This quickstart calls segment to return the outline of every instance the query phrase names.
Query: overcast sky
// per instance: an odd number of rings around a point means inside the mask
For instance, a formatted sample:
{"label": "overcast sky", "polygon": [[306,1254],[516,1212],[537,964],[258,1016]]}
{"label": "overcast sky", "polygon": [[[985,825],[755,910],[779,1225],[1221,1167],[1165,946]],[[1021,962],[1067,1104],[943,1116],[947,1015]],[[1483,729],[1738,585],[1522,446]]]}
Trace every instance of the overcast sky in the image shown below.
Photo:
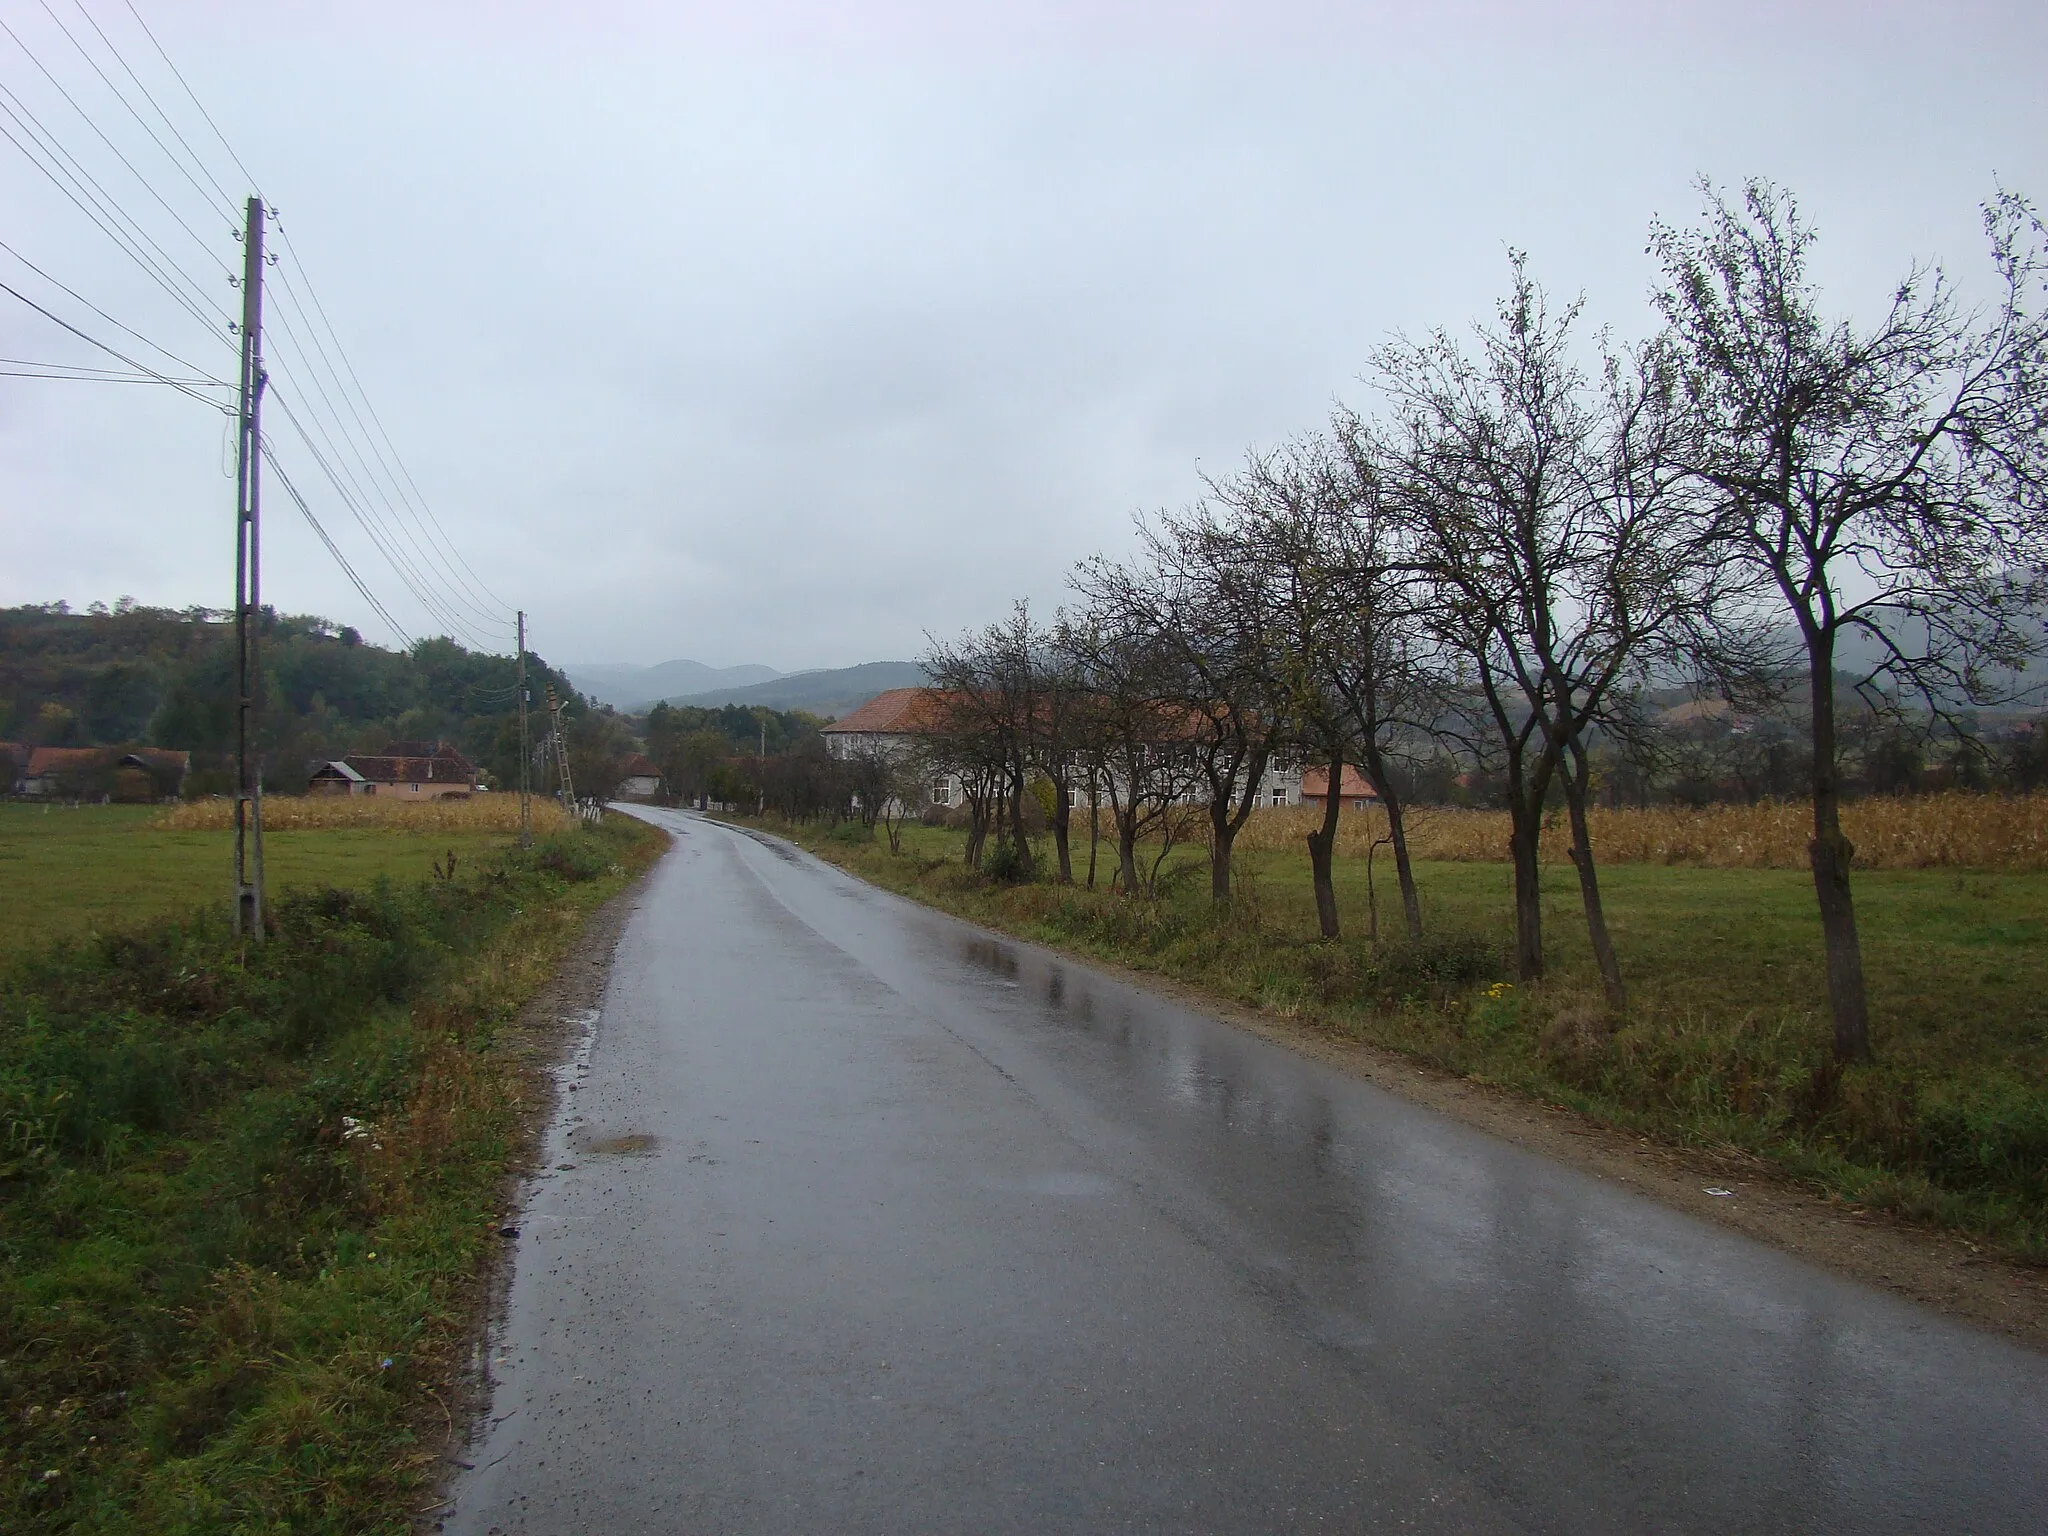
{"label": "overcast sky", "polygon": [[[924,635],[994,618],[1014,596],[1052,607],[1076,558],[1126,546],[1132,512],[1194,497],[1200,471],[1321,421],[1391,332],[1468,323],[1504,286],[1508,245],[1528,249],[1536,275],[1627,336],[1647,326],[1648,221],[1695,217],[1694,178],[1768,175],[1795,190],[1822,238],[1816,266],[1843,308],[1869,310],[1913,259],[1939,259],[1968,286],[1986,273],[1977,205],[1998,184],[2048,200],[2048,5],[1789,4],[1354,5],[925,3],[569,6],[134,2],[271,201],[374,408],[458,556],[419,554],[422,584],[464,592],[473,638],[517,605],[550,660],[761,662],[786,670],[917,654]],[[225,418],[167,389],[0,377],[0,602],[103,599],[220,606],[232,600],[232,497]],[[229,311],[229,222],[177,174],[36,0],[0,0],[0,15],[84,111],[75,111],[18,45],[0,34],[0,83]],[[10,145],[0,140],[0,238],[123,324],[223,378],[234,360]],[[275,486],[266,493],[265,598],[393,639]],[[286,469],[358,572],[408,634],[440,631],[273,408],[265,424]],[[249,189],[118,0],[82,1],[234,197]],[[120,367],[0,292],[0,356]],[[124,335],[0,251],[0,280],[136,356]],[[318,419],[320,379],[273,333],[279,392]],[[74,0],[49,5],[97,50]],[[155,194],[126,171],[86,119],[132,159]]]}

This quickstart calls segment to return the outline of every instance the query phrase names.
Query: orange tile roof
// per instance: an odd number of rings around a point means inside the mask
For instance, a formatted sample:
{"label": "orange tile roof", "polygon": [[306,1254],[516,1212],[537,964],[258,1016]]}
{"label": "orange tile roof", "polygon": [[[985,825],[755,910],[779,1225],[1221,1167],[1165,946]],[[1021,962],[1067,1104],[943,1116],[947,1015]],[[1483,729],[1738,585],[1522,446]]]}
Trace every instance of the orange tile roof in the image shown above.
{"label": "orange tile roof", "polygon": [[936,689],[914,687],[885,690],[843,718],[823,728],[825,734],[927,734],[940,729],[946,696]]}
{"label": "orange tile roof", "polygon": [[[1376,793],[1353,765],[1344,764],[1340,784],[1340,798],[1356,798],[1377,799]],[[1329,775],[1327,767],[1319,768],[1305,768],[1302,776],[1301,793],[1304,799],[1324,797],[1328,792]]]}

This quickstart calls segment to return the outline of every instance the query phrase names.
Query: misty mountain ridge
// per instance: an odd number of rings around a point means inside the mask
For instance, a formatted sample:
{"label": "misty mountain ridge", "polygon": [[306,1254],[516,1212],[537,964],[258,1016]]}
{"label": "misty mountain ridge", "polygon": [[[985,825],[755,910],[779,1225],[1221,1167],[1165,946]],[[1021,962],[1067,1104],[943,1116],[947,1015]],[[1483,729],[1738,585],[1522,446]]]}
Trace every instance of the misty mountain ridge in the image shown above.
{"label": "misty mountain ridge", "polygon": [[590,698],[617,708],[634,709],[657,698],[745,687],[774,680],[786,675],[766,665],[747,664],[719,669],[691,659],[676,659],[653,665],[581,663],[564,668],[577,690]]}
{"label": "misty mountain ridge", "polygon": [[834,718],[844,716],[878,694],[891,688],[924,686],[928,680],[920,665],[905,661],[877,661],[839,669],[824,669],[790,674],[747,687],[715,689],[691,695],[667,697],[663,703],[711,708],[729,705],[761,706],[780,711],[799,711]]}

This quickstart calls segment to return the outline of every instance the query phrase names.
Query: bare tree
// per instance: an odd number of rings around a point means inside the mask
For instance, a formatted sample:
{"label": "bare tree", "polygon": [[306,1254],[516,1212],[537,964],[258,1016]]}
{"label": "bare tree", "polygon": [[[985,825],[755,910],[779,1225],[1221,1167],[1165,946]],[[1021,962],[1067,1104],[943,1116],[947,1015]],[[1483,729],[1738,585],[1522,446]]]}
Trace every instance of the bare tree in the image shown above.
{"label": "bare tree", "polygon": [[1554,315],[1517,253],[1512,287],[1494,326],[1479,329],[1475,357],[1444,333],[1383,349],[1375,372],[1397,413],[1389,459],[1399,464],[1398,496],[1413,531],[1419,567],[1430,583],[1437,635],[1460,656],[1504,770],[1516,891],[1517,970],[1525,981],[1543,974],[1539,847],[1545,798],[1558,778],[1570,812],[1573,858],[1592,945],[1611,1007],[1623,1007],[1626,992],[1604,916],[1587,822],[1588,738],[1602,723],[1626,724],[1631,693],[1643,684],[1662,646],[1678,656],[1677,630],[1717,607],[1713,569],[1661,456],[1666,391],[1656,349],[1606,363],[1605,388],[1596,388],[1572,359],[1572,331],[1579,305]]}
{"label": "bare tree", "polygon": [[1659,300],[1682,354],[1692,431],[1683,451],[1687,469],[1719,498],[1728,555],[1749,569],[1761,607],[1789,617],[1804,661],[1810,708],[1812,829],[1810,859],[1823,926],[1837,1059],[1860,1060],[1870,1055],[1867,997],[1849,876],[1854,849],[1842,832],[1836,672],[1843,637],[1861,631],[1880,653],[1862,684],[1914,694],[1937,712],[1999,693],[2001,675],[2039,650],[2044,582],[2044,424],[2048,424],[2048,325],[2044,325],[2044,230],[2027,202],[2003,192],[1983,210],[1997,281],[1996,298],[1980,311],[1964,311],[1941,270],[1915,267],[1896,285],[1885,313],[1869,326],[1827,318],[1806,264],[1814,236],[1788,192],[1753,180],[1736,207],[1707,184],[1704,226],[1687,231],[1654,225],[1652,242],[1665,270]]}
{"label": "bare tree", "polygon": [[1136,565],[1096,558],[1075,569],[1074,586],[1116,632],[1140,638],[1153,659],[1157,702],[1174,707],[1187,722],[1183,737],[1186,760],[1198,779],[1209,823],[1212,902],[1227,905],[1231,894],[1231,860],[1235,839],[1255,807],[1275,747],[1285,734],[1278,629],[1266,569],[1233,533],[1226,511],[1205,502],[1186,514],[1140,523],[1146,558]]}
{"label": "bare tree", "polygon": [[1049,633],[1029,636],[1031,663],[1035,673],[1031,740],[1034,763],[1053,788],[1053,804],[1048,819],[1054,842],[1060,883],[1072,884],[1071,823],[1073,804],[1086,774],[1088,757],[1084,747],[1090,732],[1091,710],[1083,674],[1064,638],[1068,622],[1062,615]]}
{"label": "bare tree", "polygon": [[1387,474],[1372,437],[1355,414],[1341,409],[1331,423],[1334,450],[1317,468],[1326,485],[1328,561],[1335,583],[1335,622],[1322,663],[1328,685],[1348,713],[1354,729],[1359,767],[1384,810],[1408,936],[1419,939],[1422,929],[1420,902],[1408,846],[1404,789],[1396,770],[1413,745],[1426,741],[1443,709],[1446,681],[1422,606],[1428,588],[1419,578],[1412,542],[1387,491]]}
{"label": "bare tree", "polygon": [[947,759],[962,769],[963,785],[976,812],[969,839],[968,864],[978,866],[981,840],[987,829],[978,792],[992,779],[991,808],[999,840],[1007,836],[1019,876],[1029,878],[1033,865],[1024,805],[1036,759],[1038,702],[1033,630],[1025,603],[1014,606],[1011,618],[947,645],[931,640],[921,664],[940,697],[942,723],[937,734]]}
{"label": "bare tree", "polygon": [[[1186,714],[1167,698],[1170,664],[1150,631],[1120,627],[1121,609],[1086,611],[1063,624],[1057,633],[1062,650],[1075,666],[1087,712],[1076,715],[1077,737],[1095,792],[1107,801],[1117,833],[1118,883],[1127,897],[1147,891],[1175,831],[1174,812],[1192,785]],[[1140,842],[1156,831],[1165,845],[1145,876],[1140,874],[1135,852]]]}

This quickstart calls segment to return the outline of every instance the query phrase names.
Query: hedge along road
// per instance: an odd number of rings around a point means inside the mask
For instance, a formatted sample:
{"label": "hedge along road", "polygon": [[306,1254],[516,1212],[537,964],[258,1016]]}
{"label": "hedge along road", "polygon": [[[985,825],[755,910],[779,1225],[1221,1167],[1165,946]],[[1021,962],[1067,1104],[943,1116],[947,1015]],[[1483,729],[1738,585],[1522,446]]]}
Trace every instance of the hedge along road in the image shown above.
{"label": "hedge along road", "polygon": [[881,893],[781,843],[678,812],[645,813],[677,835],[621,941],[601,1016],[524,1216],[489,1421],[445,1523],[459,1532],[1638,1531],[2037,1532],[2048,1527],[2048,1360],[1491,1138],[1187,1008]]}

